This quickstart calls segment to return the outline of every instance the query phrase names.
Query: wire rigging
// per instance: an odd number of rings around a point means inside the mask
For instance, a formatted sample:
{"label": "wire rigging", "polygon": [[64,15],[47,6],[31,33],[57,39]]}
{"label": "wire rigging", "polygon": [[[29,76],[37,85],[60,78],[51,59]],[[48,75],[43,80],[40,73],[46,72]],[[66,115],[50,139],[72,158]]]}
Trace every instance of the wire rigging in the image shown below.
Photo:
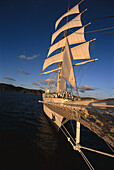
{"label": "wire rigging", "polygon": [[92,20],[103,19],[110,18],[114,18],[114,16],[106,16],[104,17],[98,17],[85,19],[83,20]]}
{"label": "wire rigging", "polygon": [[[114,18],[114,16],[107,16],[103,17],[98,17],[92,18],[82,19],[85,20],[92,20],[103,19],[110,18]],[[80,20],[76,20],[74,21],[78,21]]]}
{"label": "wire rigging", "polygon": [[84,160],[88,166],[90,170],[95,170],[92,165],[84,154],[80,149],[80,153]]}
{"label": "wire rigging", "polygon": [[106,32],[100,33],[95,33],[95,32],[91,34],[109,34],[114,33],[114,31],[110,32]]}
{"label": "wire rigging", "polygon": [[104,139],[105,142],[113,153],[114,153],[114,151],[110,145],[109,146],[109,142],[108,144]]}
{"label": "wire rigging", "polygon": [[[90,33],[103,34],[110,33],[114,33],[114,31],[109,32],[97,33],[95,32],[103,31],[111,29],[114,29],[114,27],[107,27],[109,28],[100,29],[91,31],[83,32],[86,34]],[[79,33],[75,32],[77,34],[82,34],[84,33]],[[72,32],[73,32],[75,31],[69,30]]]}
{"label": "wire rigging", "polygon": [[95,32],[107,30],[112,29],[114,29],[114,27],[110,27],[102,29],[92,31],[84,32],[86,33]]}

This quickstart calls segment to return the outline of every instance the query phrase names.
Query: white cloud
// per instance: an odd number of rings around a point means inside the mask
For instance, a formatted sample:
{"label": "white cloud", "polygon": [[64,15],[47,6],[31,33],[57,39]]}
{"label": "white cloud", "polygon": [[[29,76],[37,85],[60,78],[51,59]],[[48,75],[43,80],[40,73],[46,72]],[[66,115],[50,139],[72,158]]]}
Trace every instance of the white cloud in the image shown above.
{"label": "white cloud", "polygon": [[39,86],[39,84],[35,82],[31,85]]}
{"label": "white cloud", "polygon": [[18,67],[18,72],[20,72],[24,74],[28,75],[31,74],[27,72],[19,68]]}
{"label": "white cloud", "polygon": [[44,91],[44,88],[40,86],[39,85],[39,89],[43,89]]}
{"label": "white cloud", "polygon": [[45,85],[49,84],[47,83],[54,84],[56,85],[56,81],[53,79],[48,79],[44,80],[42,81],[44,82],[37,80],[40,84]]}
{"label": "white cloud", "polygon": [[56,81],[53,79],[47,79],[42,81],[53,84],[56,84]]}
{"label": "white cloud", "polygon": [[16,81],[16,80],[10,77],[3,77],[6,79],[12,81]]}
{"label": "white cloud", "polygon": [[38,57],[38,55],[34,55],[31,57],[26,57],[27,60],[32,60]]}
{"label": "white cloud", "polygon": [[26,55],[22,55],[18,56],[20,59],[31,60],[32,60],[38,57],[39,56],[41,55],[39,53],[38,55],[34,55],[31,57],[27,57]]}
{"label": "white cloud", "polygon": [[80,92],[84,93],[86,91],[93,91],[97,89],[98,88],[93,88],[87,85],[83,85],[85,86],[78,86],[78,88],[80,91]]}
{"label": "white cloud", "polygon": [[26,59],[26,56],[24,55],[20,55],[19,58],[22,59]]}
{"label": "white cloud", "polygon": [[44,82],[37,80],[40,84],[45,85],[47,85],[47,82]]}

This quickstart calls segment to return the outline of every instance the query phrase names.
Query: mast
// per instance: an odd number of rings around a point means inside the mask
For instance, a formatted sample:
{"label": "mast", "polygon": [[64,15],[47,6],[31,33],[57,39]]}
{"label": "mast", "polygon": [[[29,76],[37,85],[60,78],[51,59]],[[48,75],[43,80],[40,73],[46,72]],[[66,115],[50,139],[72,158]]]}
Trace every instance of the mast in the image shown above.
{"label": "mast", "polygon": [[[68,9],[68,11],[57,20],[55,24],[55,31],[58,25],[64,17],[67,17],[66,24],[65,24],[60,28],[52,34],[51,45],[48,52],[47,57],[48,57],[44,62],[42,71],[43,71],[49,66],[53,64],[57,63],[58,68],[45,72],[41,73],[44,74],[50,73],[56,71],[58,71],[58,73],[57,87],[56,91],[58,93],[64,91],[66,88],[66,81],[68,81],[76,90],[76,79],[75,79],[73,66],[89,63],[87,62],[89,61],[78,63],[74,65],[72,65],[72,60],[86,59],[90,59],[89,44],[94,40],[88,41],[87,42],[84,35],[84,31],[85,27],[89,25],[90,23],[85,25],[85,26],[82,25],[81,16],[87,9],[80,13],[79,9],[79,5],[83,0],[81,2],[69,10],[69,6]],[[54,41],[59,34],[63,32],[64,30],[64,34],[63,38],[56,43],[53,44]],[[68,32],[68,30],[75,27],[81,27],[67,36]],[[61,52],[58,53],[49,57],[51,53],[52,53],[58,49],[59,49],[62,48]],[[68,19],[69,15],[73,15],[71,14],[79,14],[71,20],[69,22]],[[73,47],[70,46],[73,45],[77,45]],[[90,63],[92,61],[90,60],[89,60]]]}
{"label": "mast", "polygon": [[[58,73],[57,86],[56,93],[59,93],[60,91],[60,77],[61,69],[59,69]],[[63,38],[67,37],[67,30],[65,30],[64,33],[64,37]],[[59,63],[56,65],[60,68],[62,64],[63,63]],[[68,15],[67,18],[66,23],[68,23]],[[68,12],[69,10],[69,3],[68,5]],[[65,48],[62,48],[62,52],[64,49]]]}
{"label": "mast", "polygon": [[[59,93],[60,91],[60,87],[59,89],[60,85],[60,74],[61,70],[59,68],[58,72],[58,76],[57,85],[56,93]],[[61,67],[61,63],[59,63],[56,65],[60,68]]]}

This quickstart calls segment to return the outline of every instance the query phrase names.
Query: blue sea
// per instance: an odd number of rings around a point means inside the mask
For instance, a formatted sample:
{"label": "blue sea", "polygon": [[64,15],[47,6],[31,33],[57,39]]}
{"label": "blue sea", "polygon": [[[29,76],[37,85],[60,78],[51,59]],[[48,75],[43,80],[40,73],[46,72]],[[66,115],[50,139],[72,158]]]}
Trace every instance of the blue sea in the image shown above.
{"label": "blue sea", "polygon": [[[41,96],[21,93],[4,91],[0,91],[0,170],[75,170],[73,169],[82,170],[89,170],[86,164],[81,156],[78,152],[73,150],[72,146],[68,142],[66,138],[60,130],[59,133],[52,124],[44,113],[42,104],[37,101],[42,100]],[[84,146],[103,151],[107,152],[112,154],[112,153],[103,140],[83,126],[81,126],[81,144]],[[110,170],[114,169],[114,159],[112,158],[88,151],[82,150],[96,170]],[[70,129],[70,123],[65,125]]]}

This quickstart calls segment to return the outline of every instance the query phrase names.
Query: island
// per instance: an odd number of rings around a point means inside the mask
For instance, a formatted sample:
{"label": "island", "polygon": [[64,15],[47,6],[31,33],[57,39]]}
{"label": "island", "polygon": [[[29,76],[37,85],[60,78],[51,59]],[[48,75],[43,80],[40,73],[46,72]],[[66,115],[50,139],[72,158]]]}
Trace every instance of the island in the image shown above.
{"label": "island", "polygon": [[3,91],[9,91],[23,93],[30,94],[39,95],[43,95],[41,94],[45,92],[44,91],[40,89],[39,90],[31,89],[24,88],[19,86],[15,86],[11,84],[1,83],[0,84],[0,90]]}

